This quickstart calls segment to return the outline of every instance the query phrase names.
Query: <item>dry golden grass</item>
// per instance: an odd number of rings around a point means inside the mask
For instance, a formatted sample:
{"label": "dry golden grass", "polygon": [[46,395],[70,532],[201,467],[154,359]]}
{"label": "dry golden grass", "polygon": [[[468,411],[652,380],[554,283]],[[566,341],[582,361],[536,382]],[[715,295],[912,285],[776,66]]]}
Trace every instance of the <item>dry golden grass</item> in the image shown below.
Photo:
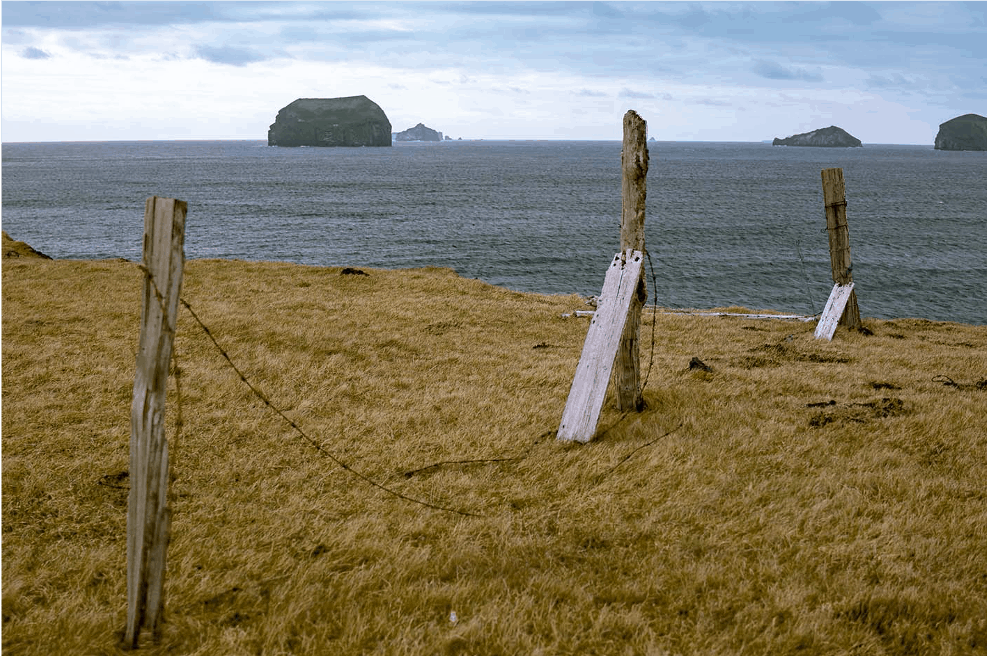
{"label": "dry golden grass", "polygon": [[51,259],[50,257],[37,251],[25,242],[13,240],[5,231],[2,231],[2,258],[25,257],[34,258]]}
{"label": "dry golden grass", "polygon": [[[168,555],[165,628],[159,645],[145,641],[147,654],[194,654],[962,654],[987,651],[987,388],[987,328],[912,319],[864,322],[873,335],[838,331],[833,342],[814,341],[812,323],[659,314],[644,413],[620,417],[608,402],[597,441],[573,447],[553,440],[589,322],[559,316],[585,307],[580,298],[515,293],[434,269],[342,275],[340,269],[234,261],[189,261],[183,295],[247,375],[327,450],[367,475],[405,495],[481,515],[474,518],[420,507],[367,486],[307,444],[245,388],[184,309],[176,345],[181,375],[182,434],[174,435],[178,394],[168,397],[173,464],[173,536]],[[129,426],[141,273],[134,263],[53,261],[20,257],[3,260],[2,413],[3,654],[116,654],[125,615],[125,543]],[[651,313],[645,312],[643,367],[649,361]],[[694,355],[712,367],[712,373],[687,369]],[[434,463],[477,459],[502,460],[430,466]]]}

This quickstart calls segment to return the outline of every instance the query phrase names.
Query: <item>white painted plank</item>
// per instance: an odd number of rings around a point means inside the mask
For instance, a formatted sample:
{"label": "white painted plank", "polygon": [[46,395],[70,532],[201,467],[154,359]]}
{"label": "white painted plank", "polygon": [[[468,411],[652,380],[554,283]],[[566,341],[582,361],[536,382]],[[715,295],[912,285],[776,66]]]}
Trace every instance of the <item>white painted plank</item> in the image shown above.
{"label": "white painted plank", "polygon": [[597,309],[590,324],[557,435],[558,440],[588,442],[594,435],[631,303],[641,274],[643,255],[640,251],[629,251],[615,255],[607,272]]}
{"label": "white painted plank", "polygon": [[817,326],[815,333],[815,339],[823,338],[831,340],[853,290],[854,285],[852,281],[845,285],[835,284]]}

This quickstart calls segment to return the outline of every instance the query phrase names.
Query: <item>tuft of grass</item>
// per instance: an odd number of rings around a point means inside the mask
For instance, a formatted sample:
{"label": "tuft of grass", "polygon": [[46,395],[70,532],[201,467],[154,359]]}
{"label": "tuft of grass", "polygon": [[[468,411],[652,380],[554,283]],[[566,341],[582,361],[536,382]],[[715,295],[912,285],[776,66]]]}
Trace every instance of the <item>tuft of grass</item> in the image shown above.
{"label": "tuft of grass", "polygon": [[[582,298],[516,293],[437,269],[351,271],[277,263],[195,260],[187,263],[183,296],[250,380],[324,449],[370,478],[406,496],[476,514],[475,518],[429,509],[369,487],[313,448],[246,388],[185,309],[181,313],[176,348],[182,390],[169,392],[173,525],[166,580],[166,623],[160,643],[143,641],[148,654],[451,654],[970,653],[987,651],[987,418],[987,327],[909,319],[864,321],[871,334],[839,330],[832,342],[814,340],[812,323],[644,312],[642,363],[652,360],[642,413],[620,415],[608,401],[594,443],[565,445],[554,439],[589,321],[560,316],[585,307]],[[139,323],[140,270],[128,261],[56,261],[19,257],[3,260],[2,369],[3,650],[9,654],[117,653],[124,620],[129,417]],[[709,369],[689,368],[696,357]]]}

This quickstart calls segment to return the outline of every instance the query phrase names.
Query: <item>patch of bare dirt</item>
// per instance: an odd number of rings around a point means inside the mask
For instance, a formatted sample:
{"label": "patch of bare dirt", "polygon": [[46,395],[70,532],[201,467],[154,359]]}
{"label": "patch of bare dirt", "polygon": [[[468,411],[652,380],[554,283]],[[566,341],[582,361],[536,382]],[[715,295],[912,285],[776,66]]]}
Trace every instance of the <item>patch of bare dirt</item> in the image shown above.
{"label": "patch of bare dirt", "polygon": [[851,358],[841,355],[822,354],[815,352],[803,352],[794,344],[786,342],[774,344],[767,344],[748,350],[749,355],[736,359],[734,364],[742,368],[749,369],[765,367],[774,367],[793,362],[824,363],[851,363]]}
{"label": "patch of bare dirt", "polygon": [[811,427],[821,427],[833,422],[848,423],[865,423],[869,421],[891,417],[901,416],[907,412],[906,404],[899,398],[895,397],[886,397],[862,403],[848,403],[838,404],[835,400],[819,403],[809,403],[806,407],[823,407],[828,408],[815,413],[808,422]]}

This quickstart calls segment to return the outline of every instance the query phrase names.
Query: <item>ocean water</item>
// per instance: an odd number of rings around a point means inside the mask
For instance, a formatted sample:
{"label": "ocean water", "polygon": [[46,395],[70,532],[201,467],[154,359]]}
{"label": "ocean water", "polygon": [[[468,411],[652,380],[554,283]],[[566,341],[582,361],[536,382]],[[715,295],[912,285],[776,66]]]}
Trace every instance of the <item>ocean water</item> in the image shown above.
{"label": "ocean water", "polygon": [[[315,265],[395,268],[449,266],[462,275],[525,292],[598,294],[610,259],[619,247],[621,142],[539,141],[468,141],[396,144],[393,148],[271,148],[261,141],[189,142],[22,143],[2,145],[2,225],[9,234],[56,258],[125,258],[139,261],[145,199],[154,194],[188,201],[186,257],[287,261]],[[821,312],[832,285],[820,177],[822,168],[844,168],[853,271],[862,317],[916,317],[987,325],[987,153],[935,151],[931,146],[866,145],[855,149],[786,148],[757,143],[650,142],[646,235],[656,284],[649,283],[651,299],[662,306],[700,308],[735,305],[808,314]]]}

